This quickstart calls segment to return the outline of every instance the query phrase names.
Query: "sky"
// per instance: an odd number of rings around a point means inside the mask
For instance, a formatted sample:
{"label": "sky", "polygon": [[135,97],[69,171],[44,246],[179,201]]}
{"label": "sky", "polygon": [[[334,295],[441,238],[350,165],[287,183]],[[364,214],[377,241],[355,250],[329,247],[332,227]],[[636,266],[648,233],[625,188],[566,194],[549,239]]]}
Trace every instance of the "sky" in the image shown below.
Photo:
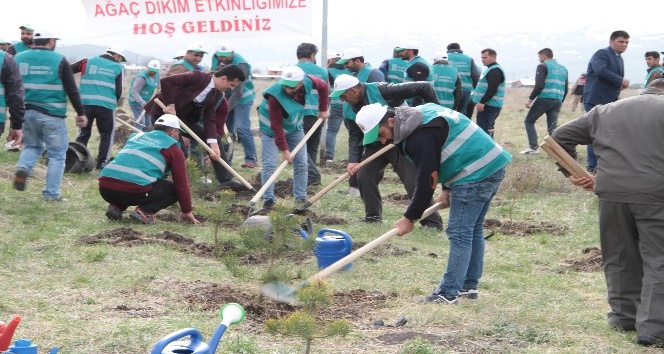
{"label": "sky", "polygon": [[[438,52],[443,51],[449,42],[459,42],[466,53],[474,57],[478,64],[481,49],[488,47],[496,49],[499,63],[506,68],[511,79],[534,76],[538,50],[545,47],[553,48],[555,57],[567,59],[575,65],[570,71],[570,79],[578,75],[594,51],[608,45],[608,37],[613,30],[622,29],[628,31],[632,37],[624,59],[631,61],[626,70],[626,77],[633,82],[642,80],[645,75],[645,62],[642,54],[648,50],[664,50],[664,48],[645,48],[643,43],[651,43],[664,37],[657,21],[645,21],[643,5],[624,3],[619,6],[607,6],[604,1],[579,1],[561,0],[549,3],[533,2],[526,6],[523,1],[506,0],[502,2],[478,0],[469,3],[466,9],[453,9],[451,2],[409,1],[405,7],[403,0],[328,0],[327,49],[341,51],[349,47],[357,47],[365,51],[365,59],[377,65],[391,54],[391,48],[402,43],[420,44],[420,56],[429,60]],[[85,43],[106,46],[111,44],[86,36],[85,12],[81,0],[20,0],[19,5],[3,6],[3,20],[0,24],[0,38],[7,40],[19,40],[19,26],[27,24],[55,31],[61,39],[60,45]],[[295,62],[295,48],[301,41],[310,41],[322,47],[323,0],[310,0],[313,5],[313,33],[311,37],[302,36],[235,43],[236,50],[244,46],[251,55],[243,54],[260,65],[276,64],[289,65]],[[170,59],[176,50],[171,43],[146,43],[139,48],[127,46],[130,50],[149,56]],[[589,47],[584,44],[588,39],[602,44]],[[561,40],[556,34],[573,33]],[[558,43],[548,43],[546,38],[556,38]],[[519,57],[503,55],[517,53],[525,53]],[[583,34],[583,38],[573,37],[576,31]],[[509,57],[510,62],[502,62],[501,58]]]}

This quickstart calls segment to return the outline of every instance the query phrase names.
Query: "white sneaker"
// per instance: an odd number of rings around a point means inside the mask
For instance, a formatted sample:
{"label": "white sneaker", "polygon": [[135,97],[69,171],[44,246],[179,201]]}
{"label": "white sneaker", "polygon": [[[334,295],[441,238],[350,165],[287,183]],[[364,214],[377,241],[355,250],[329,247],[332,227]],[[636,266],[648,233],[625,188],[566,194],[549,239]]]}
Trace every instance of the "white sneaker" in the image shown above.
{"label": "white sneaker", "polygon": [[203,184],[206,185],[210,185],[212,182],[213,181],[209,178],[205,177],[201,177],[200,179]]}
{"label": "white sneaker", "polygon": [[520,154],[538,154],[540,153],[539,149],[536,149],[528,148],[520,152]]}
{"label": "white sneaker", "polygon": [[353,187],[349,187],[347,195],[348,194],[350,196],[354,196],[358,197],[360,196],[360,192],[358,188]]}

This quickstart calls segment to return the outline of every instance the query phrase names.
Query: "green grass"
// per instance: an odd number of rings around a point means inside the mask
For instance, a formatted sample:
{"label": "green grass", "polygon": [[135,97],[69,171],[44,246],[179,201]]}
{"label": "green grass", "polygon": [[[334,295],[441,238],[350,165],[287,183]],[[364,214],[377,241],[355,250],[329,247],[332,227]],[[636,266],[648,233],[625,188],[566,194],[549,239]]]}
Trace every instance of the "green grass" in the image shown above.
{"label": "green grass", "polygon": [[[634,333],[620,333],[607,328],[605,317],[608,307],[603,272],[578,272],[565,267],[565,260],[581,259],[584,247],[598,247],[597,197],[572,186],[545,155],[525,156],[517,154],[527,146],[523,122],[527,90],[509,90],[507,105],[497,121],[496,139],[515,156],[488,216],[501,222],[548,223],[566,230],[563,234],[538,233],[520,236],[497,233],[487,242],[485,268],[478,301],[463,301],[457,306],[428,305],[416,301],[435,287],[444,273],[449,243],[443,233],[420,230],[390,241],[394,249],[409,251],[396,256],[381,248],[355,261],[352,270],[332,275],[328,280],[335,291],[363,289],[395,295],[382,305],[368,308],[362,318],[353,318],[350,336],[313,342],[314,352],[327,353],[610,353],[657,352],[634,345]],[[106,204],[98,194],[96,174],[65,175],[62,189],[68,203],[43,203],[41,196],[46,168],[38,166],[24,193],[13,190],[11,183],[18,154],[1,151],[0,160],[0,224],[4,228],[0,240],[0,319],[6,321],[16,315],[24,316],[14,338],[28,337],[42,348],[60,347],[63,353],[147,353],[160,338],[181,328],[196,327],[208,341],[218,322],[217,313],[190,306],[182,295],[195,289],[195,282],[215,283],[254,293],[267,265],[224,265],[229,259],[199,257],[157,244],[121,248],[105,244],[77,245],[78,238],[125,225],[148,235],[167,230],[204,243],[214,244],[215,239],[241,244],[244,236],[238,229],[222,228],[216,231],[213,221],[197,226],[160,221],[154,226],[109,222],[104,215]],[[315,213],[347,219],[349,224],[331,226],[348,232],[355,242],[368,242],[388,231],[404,211],[405,205],[386,200],[385,195],[406,192],[399,184],[381,183],[384,200],[384,224],[378,225],[357,222],[364,215],[361,200],[344,195],[347,184],[342,183],[311,207]],[[287,338],[269,335],[261,328],[251,328],[247,322],[230,328],[217,353],[301,353],[304,344]],[[195,198],[195,211],[216,212],[215,218],[224,219],[223,213],[233,201],[226,195],[216,202]],[[440,342],[418,338],[391,345],[378,341],[377,336],[410,332],[440,336]],[[283,264],[306,277],[318,271],[313,257],[302,265]],[[408,318],[406,327],[377,329],[370,325],[377,318],[391,324],[401,316]],[[337,161],[347,157],[346,130],[340,130]],[[239,169],[242,154],[238,151],[233,165],[248,181],[258,170]],[[559,124],[574,118],[567,103],[561,115]],[[540,139],[545,135],[544,116],[537,124]],[[96,155],[98,141],[94,132],[89,148]],[[339,175],[325,175],[322,187],[336,179]],[[292,207],[292,200],[282,200],[284,211]],[[289,178],[293,170],[287,167],[280,179]],[[70,125],[70,140],[74,140],[76,130]],[[394,180],[395,174],[388,169],[386,176]],[[441,211],[444,221],[448,211]]]}

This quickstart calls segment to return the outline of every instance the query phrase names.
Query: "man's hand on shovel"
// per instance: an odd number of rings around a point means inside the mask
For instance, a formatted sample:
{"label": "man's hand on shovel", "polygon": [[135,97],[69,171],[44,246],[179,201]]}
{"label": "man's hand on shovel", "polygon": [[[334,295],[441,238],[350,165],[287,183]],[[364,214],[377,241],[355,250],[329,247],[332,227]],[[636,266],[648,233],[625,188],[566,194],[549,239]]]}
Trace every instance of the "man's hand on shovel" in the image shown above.
{"label": "man's hand on shovel", "polygon": [[289,150],[286,150],[282,151],[282,161],[288,161],[288,163],[292,163],[293,159]]}
{"label": "man's hand on shovel", "polygon": [[[411,220],[405,217],[403,217],[394,223],[393,227],[398,230],[398,236],[403,236],[408,233],[413,231],[416,220]],[[446,208],[450,206],[450,201],[451,191],[443,189],[442,193],[434,199],[434,203],[438,205],[440,210]]]}

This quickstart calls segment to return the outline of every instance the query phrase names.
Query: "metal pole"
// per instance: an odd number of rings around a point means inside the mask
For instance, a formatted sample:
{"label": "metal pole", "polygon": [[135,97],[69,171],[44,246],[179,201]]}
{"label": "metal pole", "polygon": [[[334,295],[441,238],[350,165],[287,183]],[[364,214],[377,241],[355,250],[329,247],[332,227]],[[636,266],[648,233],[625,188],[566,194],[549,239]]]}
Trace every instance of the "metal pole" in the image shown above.
{"label": "metal pole", "polygon": [[328,0],[323,0],[323,5],[322,26],[322,30],[321,53],[321,61],[320,65],[325,68],[327,67],[328,50],[327,45],[327,29],[328,7]]}

